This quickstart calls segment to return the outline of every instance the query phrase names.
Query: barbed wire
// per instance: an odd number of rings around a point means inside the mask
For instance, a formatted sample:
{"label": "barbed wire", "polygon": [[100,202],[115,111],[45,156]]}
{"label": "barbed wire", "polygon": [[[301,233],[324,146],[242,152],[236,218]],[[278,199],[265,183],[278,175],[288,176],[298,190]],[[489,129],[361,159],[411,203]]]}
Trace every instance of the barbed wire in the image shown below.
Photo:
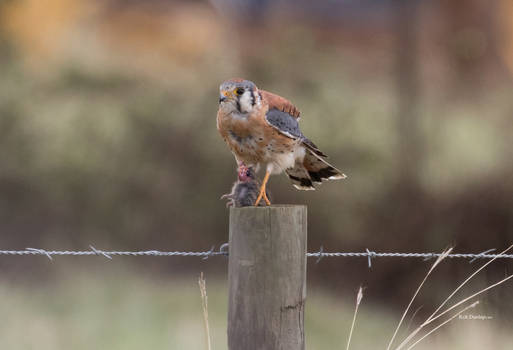
{"label": "barbed wire", "polygon": [[110,259],[114,256],[194,256],[207,258],[212,256],[223,255],[227,256],[228,255],[227,251],[221,250],[215,252],[214,247],[208,251],[193,252],[179,251],[161,251],[157,250],[137,251],[106,251],[97,249],[90,245],[90,250],[74,251],[67,250],[63,251],[55,250],[49,250],[34,248],[26,248],[23,250],[0,250],[0,255],[43,255],[47,257],[51,260],[53,260],[52,256],[89,256],[100,255]]}
{"label": "barbed wire", "polygon": [[[215,256],[228,256],[228,243],[225,243],[216,250],[214,245],[209,251],[162,251],[156,250],[134,251],[106,251],[97,249],[93,246],[89,246],[90,250],[73,251],[71,250],[49,250],[34,248],[27,248],[23,250],[0,250],[0,255],[20,256],[27,255],[43,255],[53,261],[53,256],[102,256],[111,260],[113,256],[160,256],[165,257],[178,256],[201,257],[204,259]],[[306,257],[317,258],[317,264],[322,258],[339,257],[364,257],[368,259],[369,269],[371,266],[371,259],[376,258],[390,257],[399,258],[420,258],[427,260],[441,256],[443,253],[385,252],[375,252],[368,249],[364,252],[325,252],[323,247],[321,246],[319,251],[306,253]],[[496,248],[492,248],[480,253],[455,253],[447,255],[447,258],[451,258],[470,259],[470,263],[478,259],[513,259],[513,254],[491,254]]]}

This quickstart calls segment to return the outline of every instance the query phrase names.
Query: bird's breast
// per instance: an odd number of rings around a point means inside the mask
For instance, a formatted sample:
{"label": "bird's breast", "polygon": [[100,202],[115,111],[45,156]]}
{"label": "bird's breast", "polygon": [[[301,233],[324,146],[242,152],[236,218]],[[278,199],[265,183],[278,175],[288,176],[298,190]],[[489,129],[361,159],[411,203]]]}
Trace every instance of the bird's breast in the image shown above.
{"label": "bird's breast", "polygon": [[262,128],[254,116],[246,115],[248,116],[235,115],[232,113],[222,115],[218,115],[218,129],[223,138],[235,155],[237,159],[243,161],[247,164],[257,164],[261,162],[264,156],[264,152],[262,148],[263,142],[264,140],[262,132]]}
{"label": "bird's breast", "polygon": [[285,169],[293,165],[296,157],[295,151],[297,144],[297,140],[292,139],[282,134],[268,124],[260,114],[251,114],[243,118],[239,115],[233,115],[231,112],[223,115],[218,114],[218,128],[223,138],[239,161],[242,161],[248,165],[266,163],[275,163],[275,169]]}

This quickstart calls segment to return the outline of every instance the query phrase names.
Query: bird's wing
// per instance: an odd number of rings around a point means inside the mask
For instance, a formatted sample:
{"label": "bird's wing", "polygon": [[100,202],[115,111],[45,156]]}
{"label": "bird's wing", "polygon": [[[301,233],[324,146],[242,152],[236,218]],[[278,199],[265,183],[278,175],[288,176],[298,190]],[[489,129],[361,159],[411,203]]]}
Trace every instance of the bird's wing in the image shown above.
{"label": "bird's wing", "polygon": [[300,112],[291,102],[286,99],[282,97],[264,90],[259,90],[263,99],[267,102],[269,106],[269,110],[274,109],[287,113],[296,119],[300,119]]}
{"label": "bird's wing", "polygon": [[282,134],[290,138],[295,139],[299,139],[305,137],[300,130],[298,120],[290,114],[279,110],[275,108],[269,108],[265,116],[265,119],[268,124],[279,131]]}
{"label": "bird's wing", "polygon": [[282,134],[290,138],[301,141],[302,145],[311,150],[316,154],[322,157],[328,157],[322,152],[321,152],[315,144],[303,135],[299,127],[298,119],[292,115],[286,112],[270,107],[268,111],[265,116],[265,120],[269,125],[277,130]]}

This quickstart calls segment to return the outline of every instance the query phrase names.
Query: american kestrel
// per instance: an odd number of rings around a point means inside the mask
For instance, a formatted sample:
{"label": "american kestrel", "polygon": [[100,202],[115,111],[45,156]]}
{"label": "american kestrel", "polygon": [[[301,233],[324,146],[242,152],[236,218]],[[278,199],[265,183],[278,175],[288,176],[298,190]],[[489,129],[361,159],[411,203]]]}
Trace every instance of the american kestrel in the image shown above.
{"label": "american kestrel", "polygon": [[253,82],[241,79],[230,79],[220,85],[219,109],[217,115],[217,128],[234,155],[239,166],[256,167],[265,166],[266,172],[255,203],[256,206],[263,197],[268,206],[270,202],[266,195],[266,185],[271,174],[278,174],[285,171],[291,180],[294,187],[300,190],[314,190],[314,183],[320,183],[324,180],[344,179],[345,175],[326,161],[326,155],[318,149],[314,143],[304,136],[299,127],[298,121],[300,116],[299,110],[287,99],[266,91],[258,89]]}

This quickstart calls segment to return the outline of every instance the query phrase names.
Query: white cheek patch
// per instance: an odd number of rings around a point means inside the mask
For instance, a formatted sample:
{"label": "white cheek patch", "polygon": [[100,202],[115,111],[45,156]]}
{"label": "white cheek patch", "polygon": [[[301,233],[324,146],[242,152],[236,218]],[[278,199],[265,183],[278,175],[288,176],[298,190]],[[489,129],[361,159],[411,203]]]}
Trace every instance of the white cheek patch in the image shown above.
{"label": "white cheek patch", "polygon": [[251,111],[253,107],[253,98],[252,93],[250,90],[246,90],[240,98],[239,101],[241,109],[242,112],[247,113]]}

